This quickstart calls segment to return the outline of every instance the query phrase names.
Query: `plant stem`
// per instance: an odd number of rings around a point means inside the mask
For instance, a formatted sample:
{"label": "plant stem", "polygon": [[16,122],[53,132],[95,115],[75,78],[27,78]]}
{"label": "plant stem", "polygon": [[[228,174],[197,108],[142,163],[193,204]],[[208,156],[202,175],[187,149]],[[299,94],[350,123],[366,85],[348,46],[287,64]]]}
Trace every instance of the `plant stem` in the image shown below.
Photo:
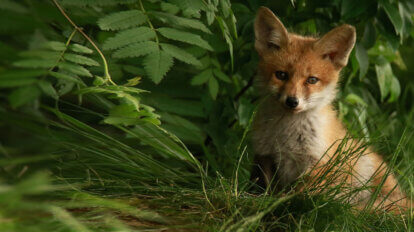
{"label": "plant stem", "polygon": [[141,0],[139,0],[140,7],[143,13],[147,15],[147,20],[146,20],[148,24],[151,29],[152,30],[153,30],[155,34],[155,39],[158,46],[159,44],[159,40],[156,29],[155,29],[153,25],[149,19],[148,15],[143,5]]}
{"label": "plant stem", "polygon": [[104,71],[106,80],[112,84],[112,85],[116,85],[117,84],[113,82],[110,75],[107,61],[105,57],[102,52],[94,42],[81,28],[76,25],[66,13],[56,0],[52,0],[53,2],[62,14],[76,30],[80,32],[84,38],[88,40],[98,53],[100,56],[103,62],[104,66]]}

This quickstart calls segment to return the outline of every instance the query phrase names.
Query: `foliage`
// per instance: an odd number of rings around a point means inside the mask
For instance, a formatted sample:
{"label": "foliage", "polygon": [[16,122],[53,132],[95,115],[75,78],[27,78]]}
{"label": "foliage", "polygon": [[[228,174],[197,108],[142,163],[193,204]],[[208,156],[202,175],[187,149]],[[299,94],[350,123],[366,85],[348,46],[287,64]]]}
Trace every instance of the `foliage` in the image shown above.
{"label": "foliage", "polygon": [[413,132],[414,109],[412,103],[414,92],[413,72],[414,56],[414,4],[408,0],[359,1],[355,0],[312,1],[218,0],[35,0],[22,1],[0,0],[0,131],[0,231],[138,231],[142,229],[202,230],[217,231],[330,230],[360,231],[413,230],[412,215],[402,218],[385,213],[353,212],[349,205],[329,195],[289,194],[285,196],[259,195],[248,193],[251,153],[248,143],[248,131],[258,100],[253,86],[258,57],[254,51],[253,23],[256,10],[261,4],[270,7],[292,32],[310,35],[322,34],[343,23],[353,24],[357,30],[357,43],[348,66],[343,70],[337,105],[339,114],[354,136],[362,137],[391,161],[405,190],[413,195],[413,170],[414,136]]}

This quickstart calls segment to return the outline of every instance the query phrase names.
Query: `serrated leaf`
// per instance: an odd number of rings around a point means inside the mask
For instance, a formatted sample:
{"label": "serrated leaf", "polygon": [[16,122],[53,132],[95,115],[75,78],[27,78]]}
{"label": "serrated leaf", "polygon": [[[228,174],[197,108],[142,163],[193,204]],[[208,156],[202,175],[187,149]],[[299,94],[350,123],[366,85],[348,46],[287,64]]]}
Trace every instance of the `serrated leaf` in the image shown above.
{"label": "serrated leaf", "polygon": [[136,43],[132,44],[122,48],[113,53],[113,58],[117,58],[137,57],[149,54],[158,50],[158,47],[156,43],[152,41],[144,41],[146,42]]}
{"label": "serrated leaf", "polygon": [[134,28],[122,31],[121,31],[114,36],[106,40],[103,46],[104,50],[109,50],[118,48],[126,46],[131,44],[148,40],[155,38],[156,35],[155,32],[148,27],[137,27],[139,28]]}
{"label": "serrated leaf", "polygon": [[197,11],[204,9],[204,5],[202,1],[200,0],[170,0],[170,2],[178,6],[183,10],[187,10],[188,9],[192,10]]}
{"label": "serrated leaf", "polygon": [[365,76],[368,70],[369,64],[369,58],[366,50],[361,43],[357,43],[355,51],[356,58],[359,64],[360,70],[359,75],[359,79],[362,80]]}
{"label": "serrated leaf", "polygon": [[163,27],[165,28],[158,28],[158,32],[165,37],[169,39],[175,40],[187,43],[201,47],[211,51],[213,50],[211,46],[203,39],[198,35],[187,32],[180,31],[176,29],[171,28],[167,28]]}
{"label": "serrated leaf", "polygon": [[49,96],[55,99],[58,99],[59,97],[56,91],[50,82],[43,80],[42,80],[38,82],[38,85],[43,92],[44,93],[48,96]]}
{"label": "serrated leaf", "polygon": [[40,92],[39,88],[36,87],[36,85],[28,85],[30,86],[21,87],[14,90],[9,94],[8,98],[10,105],[12,108],[16,108],[36,99],[40,96]]}
{"label": "serrated leaf", "polygon": [[213,70],[214,75],[219,79],[225,82],[230,83],[231,83],[231,81],[229,77],[224,73],[220,70],[216,68],[216,69]]}
{"label": "serrated leaf", "polygon": [[57,79],[59,79],[67,81],[74,82],[80,84],[83,82],[76,77],[71,76],[63,73],[51,71],[50,70],[49,75],[50,75],[56,78]]}
{"label": "serrated leaf", "polygon": [[176,14],[180,11],[179,7],[173,4],[164,2],[161,2],[160,7],[161,5],[161,9],[163,12],[167,12],[172,14]]}
{"label": "serrated leaf", "polygon": [[117,12],[103,17],[99,19],[97,23],[102,30],[118,30],[130,28],[136,26],[138,26],[142,24],[147,20],[147,16],[142,12],[138,10],[129,10],[127,11]]}
{"label": "serrated leaf", "polygon": [[217,80],[214,78],[210,78],[208,84],[210,94],[213,99],[216,99],[219,89],[219,85]]}
{"label": "serrated leaf", "polygon": [[78,44],[71,44],[70,46],[69,44],[69,49],[73,51],[73,52],[87,54],[92,54],[93,52],[94,51],[89,48],[85,46]]}
{"label": "serrated leaf", "polygon": [[81,55],[75,54],[67,53],[64,55],[64,59],[71,62],[83,65],[92,66],[99,66],[100,64],[94,60],[90,58]]}
{"label": "serrated leaf", "polygon": [[27,51],[24,51],[20,53],[19,52],[19,56],[24,57],[28,57],[32,58],[34,57],[41,58],[45,60],[53,60],[57,61],[60,57],[61,56],[61,52],[54,51],[36,50],[31,50]]}
{"label": "serrated leaf", "polygon": [[29,68],[50,68],[56,65],[56,60],[52,59],[26,59],[24,60],[20,60],[13,63],[14,65],[18,67]]}
{"label": "serrated leaf", "polygon": [[177,25],[188,28],[200,30],[204,32],[212,34],[211,33],[211,32],[201,21],[194,19],[190,19],[176,16],[168,13],[160,12],[151,12],[152,15],[157,16],[154,18],[161,20],[165,22],[169,22],[171,26],[172,25]]}
{"label": "serrated leaf", "polygon": [[158,84],[173,65],[173,57],[164,51],[159,50],[157,51],[152,53],[146,56],[143,62],[145,71],[153,82],[157,84]]}
{"label": "serrated leaf", "polygon": [[44,48],[49,49],[56,51],[62,51],[66,50],[66,46],[63,42],[55,41],[49,41],[45,43],[41,46]]}
{"label": "serrated leaf", "polygon": [[195,76],[193,78],[191,81],[191,85],[201,85],[205,83],[211,78],[213,77],[213,74],[212,69],[209,68],[207,69]]}
{"label": "serrated leaf", "polygon": [[160,45],[164,51],[173,57],[179,60],[188,64],[196,65],[197,66],[201,66],[201,62],[196,59],[193,55],[173,45],[162,43]]}
{"label": "serrated leaf", "polygon": [[76,64],[66,63],[59,63],[58,67],[63,70],[76,74],[80,76],[92,77],[92,74],[87,69],[82,66]]}

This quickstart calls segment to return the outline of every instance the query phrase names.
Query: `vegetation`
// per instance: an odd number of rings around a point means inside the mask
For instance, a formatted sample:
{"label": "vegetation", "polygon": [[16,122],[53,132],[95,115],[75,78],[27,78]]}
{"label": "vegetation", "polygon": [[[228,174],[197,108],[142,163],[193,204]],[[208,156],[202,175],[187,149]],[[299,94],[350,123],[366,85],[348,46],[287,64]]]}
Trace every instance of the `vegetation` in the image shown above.
{"label": "vegetation", "polygon": [[348,66],[343,72],[337,106],[340,116],[353,135],[362,138],[385,157],[408,195],[414,195],[414,104],[414,70],[414,3],[409,0],[333,0],[235,1],[225,0],[0,0],[0,220],[0,231],[254,231],[414,231],[413,215],[398,216],[379,211],[355,211],[344,199],[334,198],[334,194],[313,195],[292,193],[281,195],[251,193],[249,179],[252,154],[249,144],[248,131],[258,100],[253,84],[258,57],[254,50],[253,22],[256,10],[261,5],[270,7],[292,32],[311,35],[322,34],[343,23],[353,24],[357,30],[357,43]]}

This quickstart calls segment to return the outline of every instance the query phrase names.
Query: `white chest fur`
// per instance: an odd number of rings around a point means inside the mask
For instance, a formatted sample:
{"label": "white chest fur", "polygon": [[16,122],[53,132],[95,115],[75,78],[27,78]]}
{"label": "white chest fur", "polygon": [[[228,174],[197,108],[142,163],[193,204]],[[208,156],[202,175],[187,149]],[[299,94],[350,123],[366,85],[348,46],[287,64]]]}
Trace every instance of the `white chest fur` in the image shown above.
{"label": "white chest fur", "polygon": [[287,185],[294,181],[308,168],[319,160],[324,154],[328,147],[327,147],[322,134],[326,120],[323,114],[318,113],[318,111],[313,111],[294,114],[283,109],[262,105],[255,119],[253,129],[252,139],[254,148],[256,155],[262,155],[271,156],[275,163],[278,180],[282,185]]}

